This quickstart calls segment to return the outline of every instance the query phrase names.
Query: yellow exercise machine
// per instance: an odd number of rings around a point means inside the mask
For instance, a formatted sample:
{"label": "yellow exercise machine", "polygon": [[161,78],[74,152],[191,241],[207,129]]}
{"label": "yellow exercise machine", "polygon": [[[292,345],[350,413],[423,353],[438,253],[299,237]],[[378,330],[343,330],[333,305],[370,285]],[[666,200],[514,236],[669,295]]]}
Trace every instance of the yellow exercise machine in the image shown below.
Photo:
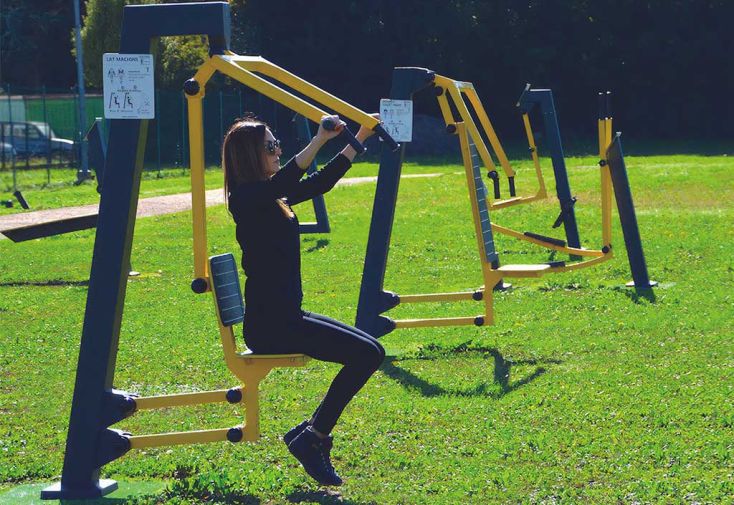
{"label": "yellow exercise machine", "polygon": [[[226,364],[242,384],[233,389],[148,397],[141,397],[112,387],[126,291],[148,123],[147,119],[113,119],[110,123],[109,141],[104,159],[105,180],[102,189],[85,315],[61,481],[43,490],[43,499],[79,499],[100,497],[118,488],[114,480],[100,478],[100,468],[134,448],[221,441],[255,440],[258,436],[258,384],[275,367],[303,366],[308,358],[302,355],[257,356],[237,350],[232,326],[240,321],[244,312],[235,261],[232,255],[217,256],[207,259],[202,107],[205,85],[215,72],[220,72],[294,110],[312,121],[319,121],[326,111],[273,83],[280,82],[295,92],[375,131],[387,146],[397,149],[397,145],[375,118],[259,57],[237,55],[230,51],[230,11],[227,2],[203,2],[153,5],[131,5],[124,8],[119,55],[123,57],[150,53],[154,39],[161,36],[206,35],[209,43],[209,57],[184,87],[189,107],[193,216],[195,292],[213,292]],[[147,435],[132,434],[110,427],[140,410],[219,402],[241,403],[244,399],[245,423],[230,428]]]}
{"label": "yellow exercise machine", "polygon": [[244,399],[245,423],[241,426],[225,429],[137,436],[129,436],[131,448],[228,440],[235,442],[240,440],[255,441],[259,436],[259,407],[258,390],[259,384],[273,368],[303,366],[311,359],[302,354],[270,355],[253,354],[248,349],[238,350],[232,325],[242,322],[245,310],[239,283],[237,264],[232,253],[208,258],[204,172],[205,163],[202,101],[205,95],[205,86],[215,73],[219,72],[274,100],[318,124],[326,111],[271,82],[278,82],[347,118],[373,129],[381,129],[379,120],[292,74],[259,56],[242,56],[226,51],[221,55],[214,55],[201,65],[192,79],[185,82],[184,89],[188,103],[189,137],[191,171],[194,265],[195,278],[192,282],[192,290],[197,293],[213,292],[226,365],[243,385],[239,388],[210,392],[140,398],[134,399],[138,409],[148,409],[222,401],[237,402]]}
{"label": "yellow exercise machine", "polygon": [[[526,87],[517,104],[520,109],[535,171],[537,191],[525,196],[517,196],[515,185],[515,174],[486,112],[472,84],[451,79],[421,68],[396,68],[393,77],[393,99],[410,99],[415,92],[428,88],[435,93],[448,132],[459,137],[473,217],[484,283],[479,289],[464,292],[413,294],[396,294],[382,289],[403,156],[383,152],[380,168],[355,326],[378,337],[398,328],[494,324],[493,291],[506,278],[540,277],[546,274],[577,270],[597,265],[613,258],[611,239],[611,208],[613,195],[617,201],[636,288],[650,288],[638,233],[634,213],[629,186],[620,153],[614,163],[610,163],[608,153],[612,147],[612,121],[606,94],[601,98],[598,128],[601,180],[602,216],[602,244],[598,250],[581,247],[574,211],[575,198],[571,196],[551,90]],[[548,198],[529,115],[534,107],[540,108],[555,175],[556,191],[561,211],[553,227],[565,226],[566,241],[528,231],[522,232],[491,222],[489,212]],[[393,320],[381,314],[402,303],[446,302],[463,300],[483,301],[484,313],[474,316]],[[557,252],[568,254],[572,261],[556,261],[538,264],[501,265],[494,241],[495,232]],[[509,197],[502,199],[497,163],[509,182]],[[493,183],[493,193],[489,192],[484,184],[482,170],[486,170]]]}

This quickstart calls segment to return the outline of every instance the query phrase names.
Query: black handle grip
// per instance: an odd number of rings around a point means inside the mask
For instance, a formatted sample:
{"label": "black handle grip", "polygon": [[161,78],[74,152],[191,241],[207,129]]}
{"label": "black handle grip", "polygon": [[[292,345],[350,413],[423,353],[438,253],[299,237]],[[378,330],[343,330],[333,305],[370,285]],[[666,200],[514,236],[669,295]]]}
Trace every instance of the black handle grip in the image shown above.
{"label": "black handle grip", "polygon": [[[345,126],[340,135],[345,135],[347,141],[352,148],[359,154],[365,153],[366,149],[356,138],[352,132]],[[324,129],[328,131],[334,131],[336,127],[336,123],[330,119],[326,119],[321,122]]]}
{"label": "black handle grip", "polygon": [[500,199],[501,197],[500,189],[500,185],[498,173],[494,170],[487,173],[488,177],[492,180],[493,184],[494,196],[495,199]]}
{"label": "black handle grip", "polygon": [[396,151],[400,148],[400,144],[395,141],[391,136],[384,128],[381,123],[373,128],[373,131],[387,144],[388,148],[392,151]]}

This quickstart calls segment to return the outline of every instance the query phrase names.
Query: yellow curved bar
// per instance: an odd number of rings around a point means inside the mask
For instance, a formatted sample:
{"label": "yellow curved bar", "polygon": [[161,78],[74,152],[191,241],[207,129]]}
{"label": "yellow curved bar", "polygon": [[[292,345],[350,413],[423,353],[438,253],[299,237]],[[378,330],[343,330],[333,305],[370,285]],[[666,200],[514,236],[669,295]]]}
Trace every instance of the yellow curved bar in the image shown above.
{"label": "yellow curved bar", "polygon": [[493,231],[535,244],[545,248],[573,255],[588,257],[601,257],[605,255],[604,251],[598,250],[589,250],[551,244],[525,235],[521,232],[493,223],[491,224]]}
{"label": "yellow curved bar", "polygon": [[233,59],[226,56],[213,56],[210,61],[216,70],[232,78],[271,99],[313,121],[318,123],[323,115],[327,115],[325,111],[284,90],[251,72],[240,67]]}
{"label": "yellow curved bar", "polygon": [[537,194],[533,196],[519,197],[513,197],[508,199],[495,201],[490,204],[490,210],[498,210],[504,208],[510,207],[516,205],[524,204],[539,200],[545,199],[545,195]]}
{"label": "yellow curved bar", "polygon": [[579,270],[600,264],[609,260],[613,258],[613,254],[611,251],[602,256],[587,260],[575,263],[568,264],[560,267],[552,267],[545,272],[549,273],[555,273],[566,272],[570,271]]}
{"label": "yellow curved bar", "polygon": [[[291,88],[309,97],[339,114],[360,124],[371,129],[380,124],[379,120],[335,96],[300,78],[284,69],[261,57],[224,56],[220,58],[227,58],[234,62],[241,68],[252,72],[256,72],[273,78]],[[316,121],[320,120],[320,116]]]}
{"label": "yellow curved bar", "polygon": [[527,113],[523,113],[522,117],[525,130],[531,152],[531,156],[534,164],[539,185],[538,197],[547,198],[547,192],[538,157],[537,148],[531,126],[529,117]]}

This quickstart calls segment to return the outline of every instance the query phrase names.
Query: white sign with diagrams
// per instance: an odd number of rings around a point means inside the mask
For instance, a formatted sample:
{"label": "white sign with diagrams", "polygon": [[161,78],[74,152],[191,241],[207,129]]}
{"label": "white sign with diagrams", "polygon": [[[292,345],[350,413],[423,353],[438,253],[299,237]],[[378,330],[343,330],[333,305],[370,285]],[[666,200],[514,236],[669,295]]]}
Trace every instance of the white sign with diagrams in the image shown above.
{"label": "white sign with diagrams", "polygon": [[155,109],[154,62],[151,54],[132,54],[104,53],[103,58],[103,74],[104,116],[108,119],[153,119],[155,115]]}
{"label": "white sign with diagrams", "polygon": [[413,114],[413,102],[410,100],[402,100],[380,99],[380,119],[383,124],[385,129],[392,137],[396,142],[408,142],[412,141]]}

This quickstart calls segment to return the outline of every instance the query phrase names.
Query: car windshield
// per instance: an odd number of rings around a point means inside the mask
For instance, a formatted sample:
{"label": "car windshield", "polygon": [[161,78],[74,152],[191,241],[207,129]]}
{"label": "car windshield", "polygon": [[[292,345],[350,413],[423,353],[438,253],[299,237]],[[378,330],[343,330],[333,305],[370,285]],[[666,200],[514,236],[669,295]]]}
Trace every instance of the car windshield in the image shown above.
{"label": "car windshield", "polygon": [[56,136],[55,132],[51,129],[49,124],[41,122],[33,122],[32,124],[36,126],[41,130],[42,134],[45,138],[56,138]]}

